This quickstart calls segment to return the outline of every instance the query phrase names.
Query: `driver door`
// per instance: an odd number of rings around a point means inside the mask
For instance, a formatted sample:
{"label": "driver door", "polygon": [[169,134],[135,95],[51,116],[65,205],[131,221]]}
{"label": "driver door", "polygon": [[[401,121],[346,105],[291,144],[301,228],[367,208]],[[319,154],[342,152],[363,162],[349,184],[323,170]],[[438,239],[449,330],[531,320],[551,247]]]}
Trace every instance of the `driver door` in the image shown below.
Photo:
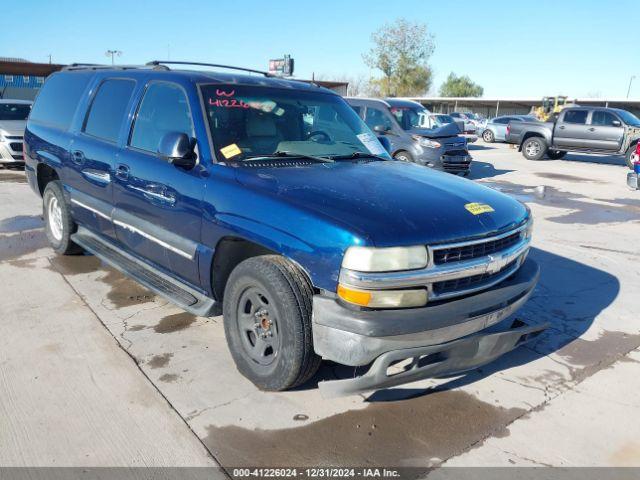
{"label": "driver door", "polygon": [[126,150],[115,166],[114,201],[115,206],[113,220],[118,240],[139,256],[181,277],[193,285],[199,285],[198,252],[203,211],[202,202],[206,186],[201,164],[190,170],[185,170],[168,162],[157,155],[159,141],[167,132],[179,132],[194,137],[194,130],[188,98],[181,86],[167,82],[151,82],[147,86],[137,111]]}

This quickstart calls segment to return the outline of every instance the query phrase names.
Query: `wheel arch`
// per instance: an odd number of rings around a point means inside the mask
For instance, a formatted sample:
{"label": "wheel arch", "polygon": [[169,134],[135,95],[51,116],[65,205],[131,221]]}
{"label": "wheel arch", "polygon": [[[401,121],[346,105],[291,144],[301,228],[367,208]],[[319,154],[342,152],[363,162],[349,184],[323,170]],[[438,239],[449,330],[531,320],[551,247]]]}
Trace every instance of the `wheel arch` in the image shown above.
{"label": "wheel arch", "polygon": [[42,196],[47,184],[52,181],[61,179],[56,169],[45,163],[40,163],[37,165],[36,172],[37,184],[40,195]]}
{"label": "wheel arch", "polygon": [[247,239],[236,235],[228,235],[221,238],[217,243],[211,263],[210,277],[211,281],[211,287],[214,297],[218,301],[222,301],[227,283],[232,271],[243,261],[253,257],[265,255],[278,255],[288,260],[299,268],[311,285],[313,285],[310,274],[300,263],[288,256],[274,249],[252,240]]}

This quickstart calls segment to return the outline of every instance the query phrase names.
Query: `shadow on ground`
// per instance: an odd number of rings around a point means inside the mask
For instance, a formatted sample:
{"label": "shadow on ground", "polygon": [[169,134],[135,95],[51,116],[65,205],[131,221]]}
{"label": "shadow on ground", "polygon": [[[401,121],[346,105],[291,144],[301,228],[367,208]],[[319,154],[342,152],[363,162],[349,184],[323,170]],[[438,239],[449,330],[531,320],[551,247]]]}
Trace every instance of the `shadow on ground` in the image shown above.
{"label": "shadow on ground", "polygon": [[470,170],[470,174],[468,178],[474,180],[478,179],[494,177],[509,173],[513,171],[508,169],[496,169],[491,163],[473,160],[471,164]]}
{"label": "shadow on ground", "polygon": [[565,161],[580,163],[594,163],[601,164],[627,167],[625,159],[623,156],[588,155],[575,153],[569,153],[562,159]]}

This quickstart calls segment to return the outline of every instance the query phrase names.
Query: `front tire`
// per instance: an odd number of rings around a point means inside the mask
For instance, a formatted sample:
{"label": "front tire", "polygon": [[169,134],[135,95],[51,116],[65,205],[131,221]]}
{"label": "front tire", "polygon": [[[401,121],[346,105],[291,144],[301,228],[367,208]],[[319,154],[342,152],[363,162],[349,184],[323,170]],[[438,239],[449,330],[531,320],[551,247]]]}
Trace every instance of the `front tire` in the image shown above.
{"label": "front tire", "polygon": [[548,158],[554,160],[562,159],[567,153],[566,151],[553,150],[549,150],[547,153]]}
{"label": "front tire", "polygon": [[492,143],[495,141],[495,137],[494,133],[490,130],[488,130],[488,129],[484,131],[482,135],[483,141],[486,143]]}
{"label": "front tire", "polygon": [[71,240],[71,235],[76,232],[77,228],[65,199],[61,182],[57,181],[52,181],[47,184],[43,193],[43,206],[45,225],[45,232],[48,240],[51,246],[56,253],[64,255],[72,255],[82,253],[82,248],[80,247]]}
{"label": "front tire", "polygon": [[547,152],[547,147],[546,143],[543,138],[539,137],[530,137],[523,143],[522,148],[522,152],[523,156],[529,160],[538,160],[542,159]]}
{"label": "front tire", "polygon": [[311,378],[320,367],[321,358],[314,353],[311,322],[312,306],[312,287],[303,272],[296,266],[282,257],[275,255],[266,255],[250,258],[240,263],[231,274],[224,292],[223,307],[225,334],[228,346],[238,370],[261,390],[276,391],[286,390],[302,384]]}

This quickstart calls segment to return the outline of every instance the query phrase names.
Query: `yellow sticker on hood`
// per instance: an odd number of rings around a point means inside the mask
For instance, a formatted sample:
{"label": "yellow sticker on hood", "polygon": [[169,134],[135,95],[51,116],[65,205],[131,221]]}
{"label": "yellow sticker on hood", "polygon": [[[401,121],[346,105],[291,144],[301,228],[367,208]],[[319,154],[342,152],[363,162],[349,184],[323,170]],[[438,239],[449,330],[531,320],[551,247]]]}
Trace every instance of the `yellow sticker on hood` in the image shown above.
{"label": "yellow sticker on hood", "polygon": [[495,210],[490,206],[486,204],[482,203],[469,203],[464,205],[467,210],[474,215],[478,215],[484,213],[494,212]]}
{"label": "yellow sticker on hood", "polygon": [[239,147],[234,143],[220,149],[220,151],[225,158],[228,159],[238,155],[242,153]]}

